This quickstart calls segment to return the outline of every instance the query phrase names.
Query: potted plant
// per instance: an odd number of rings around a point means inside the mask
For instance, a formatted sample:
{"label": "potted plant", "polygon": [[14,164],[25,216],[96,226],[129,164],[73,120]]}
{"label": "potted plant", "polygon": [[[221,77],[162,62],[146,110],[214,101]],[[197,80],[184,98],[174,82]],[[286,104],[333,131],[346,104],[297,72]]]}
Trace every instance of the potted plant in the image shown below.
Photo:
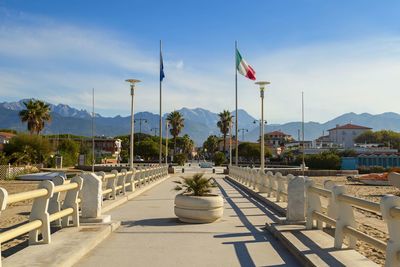
{"label": "potted plant", "polygon": [[214,178],[206,179],[202,174],[193,174],[193,177],[182,177],[182,181],[174,181],[178,184],[174,189],[178,191],[184,191],[175,197],[175,205],[174,210],[176,215],[180,221],[190,223],[210,223],[219,220],[223,214],[223,199],[220,195],[211,194],[211,188],[216,187]]}

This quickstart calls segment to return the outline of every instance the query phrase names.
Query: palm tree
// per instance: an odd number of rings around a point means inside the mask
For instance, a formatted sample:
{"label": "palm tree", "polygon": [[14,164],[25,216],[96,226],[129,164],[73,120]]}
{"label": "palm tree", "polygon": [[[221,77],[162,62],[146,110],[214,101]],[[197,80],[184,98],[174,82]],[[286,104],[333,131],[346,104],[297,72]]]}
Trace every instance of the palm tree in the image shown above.
{"label": "palm tree", "polygon": [[174,156],[176,153],[176,139],[177,137],[180,133],[184,126],[184,119],[182,116],[182,114],[177,111],[172,111],[174,112],[169,113],[167,117],[167,122],[168,120],[170,127],[171,125],[170,132],[173,137],[174,143]]}
{"label": "palm tree", "polygon": [[190,139],[190,136],[186,134],[183,137],[183,149],[184,153],[189,154],[191,154],[192,150],[194,146],[194,143],[192,139]]}
{"label": "palm tree", "polygon": [[229,111],[228,110],[224,110],[218,114],[219,116],[219,121],[217,122],[217,126],[218,126],[220,130],[223,135],[223,151],[225,154],[226,150],[226,137],[229,131],[229,129],[231,126],[233,117]]}
{"label": "palm tree", "polygon": [[39,100],[34,100],[32,99],[27,102],[24,102],[26,109],[19,111],[19,115],[22,122],[27,122],[27,127],[31,135],[35,133],[38,134],[44,129],[45,123],[51,121],[50,109],[49,105],[44,102]]}

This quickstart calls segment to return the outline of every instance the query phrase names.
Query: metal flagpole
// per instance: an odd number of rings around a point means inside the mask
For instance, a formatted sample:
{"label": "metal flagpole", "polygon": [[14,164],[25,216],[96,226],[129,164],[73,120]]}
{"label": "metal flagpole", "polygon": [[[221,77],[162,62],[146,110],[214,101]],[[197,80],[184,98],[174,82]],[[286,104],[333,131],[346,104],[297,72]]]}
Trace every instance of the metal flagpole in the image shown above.
{"label": "metal flagpole", "polygon": [[303,177],[305,173],[305,155],[304,138],[304,92],[302,92],[302,173]]}
{"label": "metal flagpole", "polygon": [[162,42],[160,39],[160,76],[159,91],[160,97],[159,110],[160,114],[159,125],[159,133],[160,137],[159,144],[159,164],[163,163],[162,162],[162,81],[161,77],[162,65]]}
{"label": "metal flagpole", "polygon": [[94,172],[95,158],[95,148],[94,131],[94,119],[95,115],[94,110],[94,88],[92,88],[92,172]]}
{"label": "metal flagpole", "polygon": [[235,41],[235,134],[236,138],[235,147],[235,165],[238,166],[238,125],[238,100],[237,81],[237,41]]}
{"label": "metal flagpole", "polygon": [[167,120],[166,123],[166,142],[165,157],[165,161],[167,165],[168,163],[168,130],[169,124]]}

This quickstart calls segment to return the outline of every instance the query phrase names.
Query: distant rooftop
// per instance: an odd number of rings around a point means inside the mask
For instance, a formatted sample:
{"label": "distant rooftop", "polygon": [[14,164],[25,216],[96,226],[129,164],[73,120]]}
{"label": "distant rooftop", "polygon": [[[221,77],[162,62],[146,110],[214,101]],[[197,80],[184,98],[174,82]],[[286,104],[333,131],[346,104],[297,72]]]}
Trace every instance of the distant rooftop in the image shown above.
{"label": "distant rooftop", "polygon": [[266,135],[270,135],[285,136],[290,136],[290,135],[280,131],[274,131],[266,133]]}
{"label": "distant rooftop", "polygon": [[350,123],[348,124],[347,124],[339,126],[339,125],[334,128],[328,130],[328,131],[344,129],[362,129],[369,130],[373,128],[363,126],[355,125]]}

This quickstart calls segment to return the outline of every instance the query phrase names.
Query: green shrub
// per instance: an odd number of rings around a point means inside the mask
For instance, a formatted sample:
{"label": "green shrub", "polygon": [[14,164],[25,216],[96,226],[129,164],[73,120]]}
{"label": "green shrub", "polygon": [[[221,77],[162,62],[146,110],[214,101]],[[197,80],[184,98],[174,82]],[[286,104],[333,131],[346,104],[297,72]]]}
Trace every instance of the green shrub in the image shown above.
{"label": "green shrub", "polygon": [[187,158],[186,154],[176,154],[174,157],[174,162],[181,166],[183,166],[187,160]]}
{"label": "green shrub", "polygon": [[305,161],[306,165],[307,166],[311,169],[324,170],[336,170],[340,169],[341,161],[340,157],[335,153],[330,151],[326,152],[323,152],[319,154],[310,155],[306,155],[305,157]]}
{"label": "green shrub", "polygon": [[4,153],[9,159],[11,164],[25,164],[46,163],[50,156],[51,148],[49,141],[39,135],[18,134],[9,141],[9,143],[4,145]]}
{"label": "green shrub", "polygon": [[387,171],[388,170],[381,166],[372,166],[366,167],[368,166],[358,167],[359,174],[363,174],[376,173],[382,173]]}
{"label": "green shrub", "polygon": [[63,157],[63,166],[68,166],[68,167],[76,165],[78,163],[78,159],[80,148],[78,143],[70,139],[65,139],[60,142],[60,143],[58,147],[59,154]]}
{"label": "green shrub", "polygon": [[220,166],[221,164],[225,163],[226,159],[226,157],[224,153],[222,152],[216,152],[214,155],[213,159],[216,166]]}

